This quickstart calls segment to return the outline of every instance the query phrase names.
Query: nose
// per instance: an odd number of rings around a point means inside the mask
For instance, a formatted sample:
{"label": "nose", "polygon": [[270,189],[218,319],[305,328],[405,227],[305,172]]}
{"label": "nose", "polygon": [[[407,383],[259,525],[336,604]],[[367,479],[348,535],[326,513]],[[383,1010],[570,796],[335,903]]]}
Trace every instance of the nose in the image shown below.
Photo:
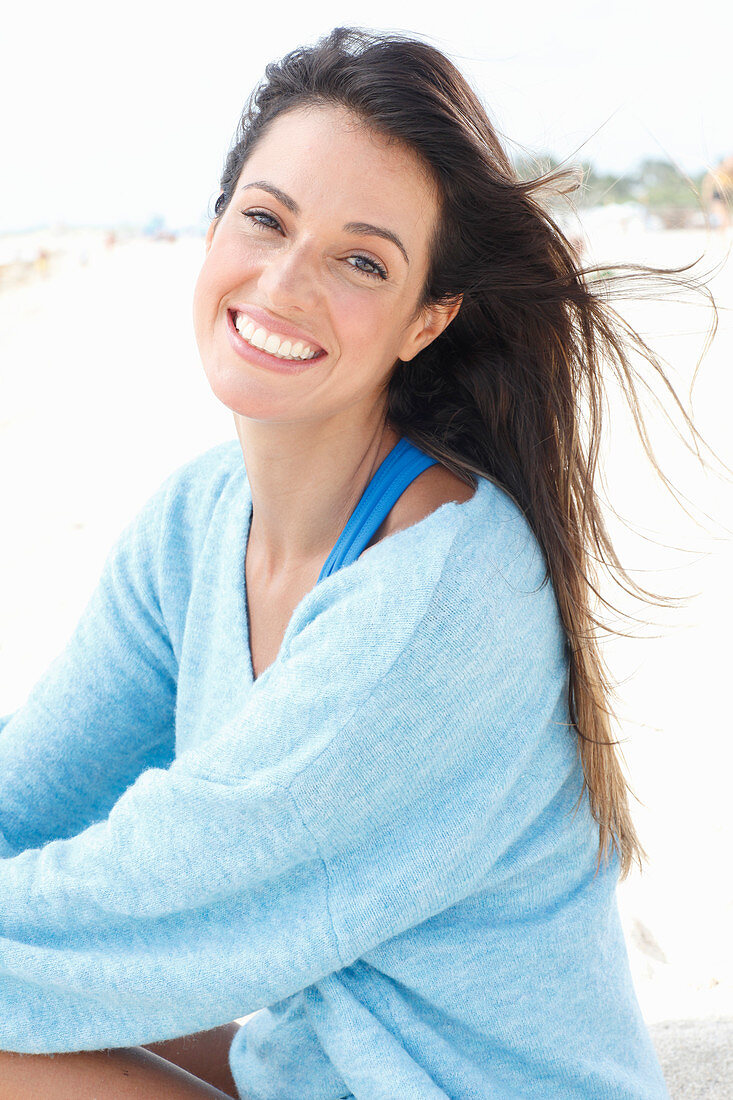
{"label": "nose", "polygon": [[259,280],[259,286],[275,311],[299,310],[305,312],[312,310],[318,295],[318,277],[315,254],[305,241],[302,245],[292,245],[276,252],[265,262]]}

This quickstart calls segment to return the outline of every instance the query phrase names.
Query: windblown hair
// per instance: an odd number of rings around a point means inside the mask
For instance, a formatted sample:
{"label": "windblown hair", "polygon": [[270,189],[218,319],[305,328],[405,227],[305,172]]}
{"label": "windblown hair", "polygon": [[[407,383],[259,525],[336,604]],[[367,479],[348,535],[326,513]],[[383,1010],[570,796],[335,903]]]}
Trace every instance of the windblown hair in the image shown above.
{"label": "windblown hair", "polygon": [[609,304],[613,270],[674,277],[693,266],[664,269],[627,265],[581,268],[573,245],[553,218],[543,196],[569,194],[580,185],[577,169],[563,167],[525,179],[520,178],[475,92],[447,56],[427,43],[401,35],[339,26],[312,46],[296,49],[266,67],[264,78],[249,97],[224,166],[214,216],[226,211],[247,157],[276,115],[300,106],[343,106],[379,135],[415,152],[437,186],[439,211],[426,280],[416,310],[462,298],[461,309],[441,335],[409,362],[397,361],[388,383],[385,413],[390,424],[475,489],[477,474],[489,478],[505,490],[522,510],[540,544],[559,607],[566,637],[569,711],[581,761],[592,814],[600,826],[596,873],[613,846],[619,855],[621,879],[648,857],[638,838],[629,809],[628,787],[612,735],[610,698],[615,688],[598,647],[597,626],[622,634],[594,614],[594,598],[612,608],[598,588],[598,565],[617,572],[638,598],[664,605],[676,598],[654,595],[631,579],[615,554],[594,486],[605,396],[602,369],[609,366],[620,383],[648,456],[667,488],[671,488],[651,450],[640,411],[630,351],[639,352],[655,369],[695,437],[701,439],[653,351]]}

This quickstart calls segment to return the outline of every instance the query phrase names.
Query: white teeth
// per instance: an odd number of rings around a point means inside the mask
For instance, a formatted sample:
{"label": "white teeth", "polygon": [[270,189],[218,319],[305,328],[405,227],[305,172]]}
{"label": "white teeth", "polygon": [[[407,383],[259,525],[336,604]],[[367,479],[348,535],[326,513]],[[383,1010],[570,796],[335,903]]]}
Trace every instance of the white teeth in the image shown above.
{"label": "white teeth", "polygon": [[292,343],[290,339],[283,338],[260,327],[256,327],[254,323],[242,314],[237,314],[235,324],[241,336],[248,342],[254,346],[280,358],[293,360],[294,359],[306,360],[312,358],[317,354],[317,350],[300,340]]}

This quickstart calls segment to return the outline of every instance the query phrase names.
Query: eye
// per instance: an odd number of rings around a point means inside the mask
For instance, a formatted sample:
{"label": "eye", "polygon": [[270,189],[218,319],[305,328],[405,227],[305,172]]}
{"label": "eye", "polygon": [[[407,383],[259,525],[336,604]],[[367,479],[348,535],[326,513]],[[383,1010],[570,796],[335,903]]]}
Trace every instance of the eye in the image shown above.
{"label": "eye", "polygon": [[[272,215],[265,211],[257,210],[242,211],[243,215],[250,220],[253,225],[263,230],[276,228],[280,228],[278,222]],[[261,218],[268,219],[272,224],[270,225],[258,220]]]}
{"label": "eye", "polygon": [[[388,276],[386,269],[381,263],[368,256],[360,254],[356,254],[348,258],[370,266],[369,268],[352,264],[355,269],[370,278],[375,278],[386,280]],[[261,230],[279,229],[281,228],[276,218],[267,211],[259,210],[240,211],[252,224]]]}
{"label": "eye", "polygon": [[362,261],[372,266],[372,271],[362,267],[357,267],[356,270],[360,271],[370,277],[383,279],[387,279],[387,271],[382,265],[368,256],[356,254],[351,259]]}

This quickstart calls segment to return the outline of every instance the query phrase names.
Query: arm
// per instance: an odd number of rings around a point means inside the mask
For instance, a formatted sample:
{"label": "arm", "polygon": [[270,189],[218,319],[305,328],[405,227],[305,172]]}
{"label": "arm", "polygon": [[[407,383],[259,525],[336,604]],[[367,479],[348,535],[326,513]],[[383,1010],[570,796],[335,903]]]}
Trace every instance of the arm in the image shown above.
{"label": "arm", "polygon": [[68,644],[36,684],[22,707],[0,720],[0,855],[6,856],[81,832],[87,825],[104,817],[122,792],[146,767],[166,765],[172,759],[177,668],[158,600],[159,543],[169,482],[168,478],[122,533],[107,558],[99,581]]}
{"label": "arm", "polygon": [[229,1065],[229,1055],[232,1041],[242,1026],[237,1022],[232,1022],[208,1031],[150,1045],[144,1048],[213,1086],[228,1096],[238,1097],[237,1089]]}
{"label": "arm", "polygon": [[[396,557],[384,584],[363,584],[370,571],[357,565],[322,583],[295,613],[278,659],[254,684],[238,717],[164,770],[150,768],[125,791],[106,818],[77,835],[0,863],[0,1048],[43,1052],[147,1044],[208,1029],[281,1001],[356,961],[369,950],[472,894],[527,821],[513,811],[518,784],[528,814],[558,776],[543,776],[542,746],[567,732],[547,729],[566,678],[549,587],[520,598],[500,573],[478,587],[475,572],[462,572],[463,546],[426,582],[405,583],[407,562]],[[523,777],[534,767],[536,776],[529,792]]]}
{"label": "arm", "polygon": [[246,1093],[223,1089],[146,1049],[147,1048],[105,1050],[55,1055],[28,1055],[0,1051],[0,1097],[4,1100],[36,1100],[40,1097],[69,1098],[76,1100],[148,1100],[151,1096],[158,1100],[225,1100],[229,1097],[248,1100]]}

